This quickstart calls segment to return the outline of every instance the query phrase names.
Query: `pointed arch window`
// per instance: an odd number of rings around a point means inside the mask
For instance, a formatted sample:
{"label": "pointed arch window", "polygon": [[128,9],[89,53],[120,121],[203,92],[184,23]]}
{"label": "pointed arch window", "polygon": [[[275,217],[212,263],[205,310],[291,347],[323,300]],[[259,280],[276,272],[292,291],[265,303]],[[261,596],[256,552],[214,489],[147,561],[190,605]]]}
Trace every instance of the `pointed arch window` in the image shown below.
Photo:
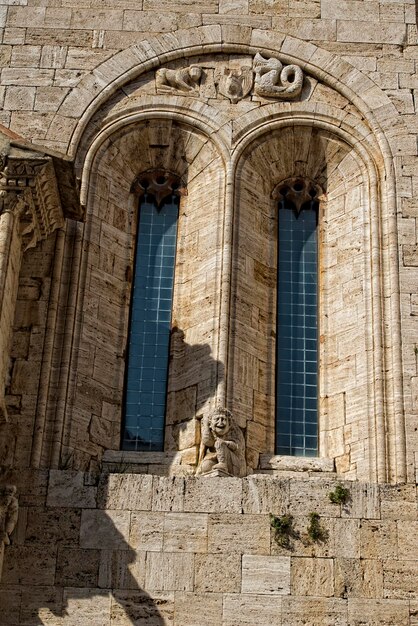
{"label": "pointed arch window", "polygon": [[185,193],[180,180],[174,174],[158,171],[144,173],[135,181],[133,189],[139,196],[139,210],[129,328],[124,400],[124,424],[122,432],[122,450],[163,451],[171,320],[174,280],[179,204],[179,197]]}
{"label": "pointed arch window", "polygon": [[318,249],[318,233],[319,189],[315,184],[299,179],[291,179],[278,186],[275,196],[278,200],[278,251],[276,373],[276,454],[316,457],[318,453]]}

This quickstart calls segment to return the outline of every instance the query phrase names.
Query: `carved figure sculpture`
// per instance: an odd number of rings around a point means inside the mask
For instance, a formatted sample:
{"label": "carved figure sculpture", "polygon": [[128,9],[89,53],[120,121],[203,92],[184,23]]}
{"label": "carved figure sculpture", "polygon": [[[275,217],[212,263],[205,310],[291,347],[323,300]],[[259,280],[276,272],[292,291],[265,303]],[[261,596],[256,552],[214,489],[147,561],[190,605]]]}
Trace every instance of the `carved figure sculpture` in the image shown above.
{"label": "carved figure sculpture", "polygon": [[227,475],[237,476],[241,477],[246,475],[245,442],[243,434],[238,425],[234,423],[231,412],[223,408],[217,408],[209,418],[202,423],[202,432],[199,465],[197,473],[202,475],[210,473],[217,470]]}
{"label": "carved figure sculpture", "polygon": [[199,91],[199,84],[202,74],[202,70],[199,66],[191,65],[191,66],[174,70],[175,69],[161,68],[156,73],[156,85],[157,93],[163,94],[173,93],[177,94],[198,95]]}
{"label": "carved figure sculpture", "polygon": [[253,67],[255,74],[254,92],[260,96],[277,98],[286,100],[290,100],[294,99],[300,95],[303,87],[303,73],[301,68],[296,65],[291,65],[283,66],[280,60],[273,58],[266,59],[259,52],[254,56]]}
{"label": "carved figure sculpture", "polygon": [[10,544],[10,536],[14,529],[17,522],[18,514],[18,500],[16,496],[16,486],[8,485],[0,488],[0,531],[1,535],[0,540],[3,544],[8,545]]}

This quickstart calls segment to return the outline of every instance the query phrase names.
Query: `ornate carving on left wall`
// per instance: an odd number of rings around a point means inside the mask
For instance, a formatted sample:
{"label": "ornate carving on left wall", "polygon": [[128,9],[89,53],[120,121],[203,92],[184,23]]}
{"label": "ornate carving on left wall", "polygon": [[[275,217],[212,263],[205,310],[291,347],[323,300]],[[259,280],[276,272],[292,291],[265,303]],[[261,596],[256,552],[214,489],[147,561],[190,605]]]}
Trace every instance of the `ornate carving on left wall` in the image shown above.
{"label": "ornate carving on left wall", "polygon": [[44,239],[55,230],[64,225],[64,218],[52,161],[50,158],[31,160],[7,158],[7,166],[0,172],[0,214],[5,211],[13,211],[20,221],[20,230],[24,250],[35,246],[40,240]]}
{"label": "ornate carving on left wall", "polygon": [[10,536],[16,525],[18,517],[18,499],[16,495],[16,487],[12,485],[8,485],[0,487],[0,540],[3,545],[10,545]]}

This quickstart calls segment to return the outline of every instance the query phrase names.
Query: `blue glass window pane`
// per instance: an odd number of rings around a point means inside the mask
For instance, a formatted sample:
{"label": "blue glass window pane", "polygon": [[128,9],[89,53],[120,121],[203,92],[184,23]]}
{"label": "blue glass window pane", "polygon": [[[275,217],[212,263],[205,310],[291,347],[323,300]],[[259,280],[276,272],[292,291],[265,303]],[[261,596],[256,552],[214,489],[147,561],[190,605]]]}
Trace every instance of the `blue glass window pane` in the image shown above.
{"label": "blue glass window pane", "polygon": [[278,266],[277,341],[276,420],[276,453],[285,455],[316,456],[318,452],[317,374],[318,364],[317,335],[317,278],[318,274],[317,229],[317,205],[314,201],[310,207],[304,207],[298,215],[291,203],[284,201],[279,205]]}
{"label": "blue glass window pane", "polygon": [[156,451],[163,450],[170,332],[178,216],[178,198],[174,196],[159,209],[151,199],[147,197],[141,201],[139,216],[128,347],[127,369],[125,385],[125,416],[122,449],[129,450]]}

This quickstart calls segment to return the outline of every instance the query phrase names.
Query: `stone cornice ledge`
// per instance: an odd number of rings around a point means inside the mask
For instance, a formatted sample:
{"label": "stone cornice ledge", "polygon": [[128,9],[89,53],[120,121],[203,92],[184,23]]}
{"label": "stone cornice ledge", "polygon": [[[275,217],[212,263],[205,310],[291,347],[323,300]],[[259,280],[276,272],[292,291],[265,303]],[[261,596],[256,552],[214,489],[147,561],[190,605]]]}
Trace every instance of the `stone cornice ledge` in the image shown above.
{"label": "stone cornice ledge", "polygon": [[134,451],[125,451],[105,450],[102,460],[104,464],[122,464],[145,465],[165,465],[167,466],[180,465],[181,459],[181,454],[178,452],[156,452]]}
{"label": "stone cornice ledge", "polygon": [[260,470],[276,470],[298,472],[335,472],[335,466],[334,459],[312,457],[298,457],[277,455],[265,454],[260,454]]}

